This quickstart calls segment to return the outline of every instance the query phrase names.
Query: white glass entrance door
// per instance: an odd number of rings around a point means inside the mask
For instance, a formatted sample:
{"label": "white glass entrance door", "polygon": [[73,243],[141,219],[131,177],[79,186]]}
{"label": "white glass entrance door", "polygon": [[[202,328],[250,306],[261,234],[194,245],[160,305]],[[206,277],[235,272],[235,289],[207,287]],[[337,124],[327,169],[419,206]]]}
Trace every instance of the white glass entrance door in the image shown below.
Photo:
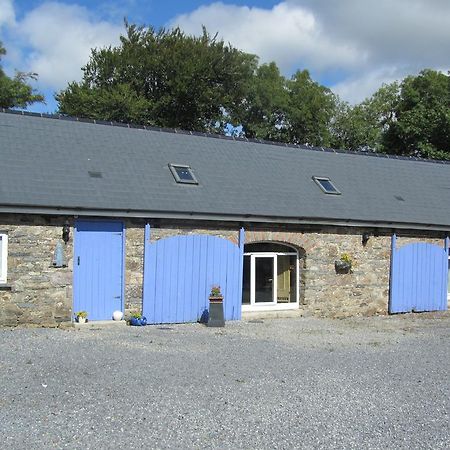
{"label": "white glass entrance door", "polygon": [[253,281],[253,304],[272,304],[276,302],[275,295],[275,256],[268,256],[252,255]]}
{"label": "white glass entrance door", "polygon": [[299,266],[298,253],[292,251],[290,247],[279,244],[262,243],[248,244],[244,250],[243,273],[242,311],[256,311],[294,309],[298,308],[299,302]]}

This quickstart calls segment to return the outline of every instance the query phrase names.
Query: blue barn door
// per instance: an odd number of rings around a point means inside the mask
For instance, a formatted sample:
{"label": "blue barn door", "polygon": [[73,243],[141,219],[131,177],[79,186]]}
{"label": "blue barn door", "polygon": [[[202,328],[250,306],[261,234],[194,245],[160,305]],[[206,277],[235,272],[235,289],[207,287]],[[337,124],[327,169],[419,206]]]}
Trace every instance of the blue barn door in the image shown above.
{"label": "blue barn door", "polygon": [[447,310],[448,261],[448,248],[447,240],[443,247],[423,242],[409,244],[396,249],[396,235],[392,236],[390,292],[389,313],[434,311]]}
{"label": "blue barn door", "polygon": [[173,323],[194,322],[198,320],[209,306],[209,294],[213,285],[220,285],[224,299],[224,312],[225,320],[236,320],[241,319],[243,246],[244,230],[240,235],[240,247],[227,240],[209,235],[195,235],[177,236],[150,243],[150,228],[147,224],[145,240],[143,312],[149,323]]}
{"label": "blue barn door", "polygon": [[123,224],[119,222],[93,221],[77,221],[75,225],[74,252],[74,313],[81,310],[88,311],[88,320],[108,320],[112,318],[112,313],[116,310],[123,311],[123,275],[124,235]]}

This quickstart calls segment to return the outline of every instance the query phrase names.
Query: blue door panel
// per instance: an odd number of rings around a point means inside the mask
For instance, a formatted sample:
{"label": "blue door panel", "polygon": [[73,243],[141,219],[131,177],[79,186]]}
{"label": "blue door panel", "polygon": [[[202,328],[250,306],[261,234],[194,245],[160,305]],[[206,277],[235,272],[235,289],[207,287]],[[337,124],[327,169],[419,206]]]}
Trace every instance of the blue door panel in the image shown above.
{"label": "blue door panel", "polygon": [[395,234],[392,239],[390,295],[389,313],[432,311],[447,310],[448,261],[448,248],[422,242],[409,244],[397,249]]}
{"label": "blue door panel", "polygon": [[89,320],[107,320],[112,318],[112,313],[116,310],[123,311],[123,224],[119,222],[87,221],[77,221],[75,227],[74,272],[74,312],[82,310],[87,311]]}
{"label": "blue door panel", "polygon": [[[197,235],[177,236],[161,240],[155,243],[150,243],[150,229],[148,225],[146,231],[144,269],[144,281],[143,312],[150,323],[172,323],[193,322],[198,320],[209,305],[209,294],[213,285],[220,285],[224,298],[224,311],[226,320],[235,320],[241,318],[242,272],[243,245],[239,247],[227,240],[213,236],[205,235]],[[243,240],[243,230],[240,238]]]}

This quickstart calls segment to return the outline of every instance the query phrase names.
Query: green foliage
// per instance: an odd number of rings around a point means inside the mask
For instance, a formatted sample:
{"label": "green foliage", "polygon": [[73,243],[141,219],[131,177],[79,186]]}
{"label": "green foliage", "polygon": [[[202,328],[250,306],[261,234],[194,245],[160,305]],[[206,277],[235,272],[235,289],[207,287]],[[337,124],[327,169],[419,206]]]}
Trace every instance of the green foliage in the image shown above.
{"label": "green foliage", "polygon": [[[0,66],[0,108],[13,108],[17,107],[24,108],[29,105],[36,102],[44,102],[44,97],[40,94],[36,93],[34,89],[28,84],[28,80],[37,80],[37,74],[33,73],[17,72],[13,78],[8,77]],[[1,56],[6,54],[6,50],[0,41],[0,59],[1,61]]]}
{"label": "green foliage", "polygon": [[343,253],[340,258],[341,261],[344,262],[348,263],[351,267],[354,263],[354,262],[351,256],[347,253]]}
{"label": "green foliage", "polygon": [[282,141],[286,139],[285,135],[286,123],[286,114],[289,97],[286,87],[286,79],[281,75],[277,65],[273,62],[259,66],[256,70],[248,85],[247,90],[246,97],[239,108],[235,112],[234,121],[242,125],[244,136],[248,138],[257,138],[261,139]]}
{"label": "green foliage", "polygon": [[307,70],[299,71],[289,80],[281,75],[277,66],[274,62],[258,67],[249,85],[246,98],[240,111],[237,122],[242,124],[245,137],[278,141],[282,142],[307,144],[321,146],[330,145],[331,140],[330,125],[336,106],[337,99],[329,89],[313,81]]}
{"label": "green foliage", "polygon": [[308,144],[318,146],[329,146],[331,142],[331,137],[330,126],[336,110],[337,99],[331,90],[319,84],[311,79],[308,70],[302,70],[297,72],[287,84],[289,95],[287,114],[287,141],[291,143]]}
{"label": "green foliage", "polygon": [[79,311],[75,313],[75,316],[78,318],[87,318],[88,314],[86,311]]}
{"label": "green foliage", "polygon": [[[119,46],[92,50],[90,60],[83,69],[84,75],[81,82],[73,82],[56,95],[60,113],[88,118],[119,121],[198,131],[224,132],[228,124],[242,127],[241,136],[284,142],[427,157],[450,159],[450,76],[427,69],[416,76],[409,76],[402,81],[384,85],[369,98],[354,106],[342,101],[327,88],[312,80],[307,70],[297,71],[290,80],[284,77],[274,62],[258,66],[257,56],[244,53],[208,34],[205,28],[201,37],[187,36],[178,28],[170,30],[139,27],[125,23],[126,31]],[[24,90],[13,103],[20,105],[30,101],[29,92]],[[1,83],[13,83],[0,73],[0,97],[9,91]],[[19,74],[17,83],[34,74]]]}
{"label": "green foliage", "polygon": [[401,83],[396,82],[383,86],[372,96],[361,103],[352,107],[345,103],[340,103],[332,125],[333,146],[354,150],[368,150],[384,152],[394,154],[440,159],[450,159],[450,76],[431,70],[425,70],[416,76],[408,76]]}
{"label": "green foliage", "polygon": [[424,70],[417,76],[409,76],[402,80],[398,101],[394,110],[396,120],[392,122],[384,134],[382,142],[384,150],[389,153],[420,156],[425,158],[450,159],[450,76],[433,70]]}
{"label": "green foliage", "polygon": [[140,313],[132,313],[131,316],[133,318],[140,319],[142,318],[142,314]]}
{"label": "green foliage", "polygon": [[220,286],[216,285],[211,288],[210,296],[213,297],[217,297],[221,296],[221,290]]}
{"label": "green foliage", "polygon": [[99,119],[114,120],[201,131],[222,131],[229,118],[229,114],[240,102],[257,63],[256,57],[242,52],[209,35],[204,28],[202,37],[187,36],[179,29],[156,31],[152,28],[139,27],[126,24],[126,35],[121,37],[121,43],[118,47],[93,50],[88,64],[83,68],[84,76],[80,83],[73,82],[56,96],[61,113]]}
{"label": "green foliage", "polygon": [[352,150],[383,151],[382,140],[383,132],[388,129],[395,119],[395,108],[398,101],[399,86],[397,82],[388,85],[384,85],[371,97],[365,100],[361,103],[352,107],[347,102],[339,102],[333,122],[332,131],[333,136],[332,143],[334,147]]}

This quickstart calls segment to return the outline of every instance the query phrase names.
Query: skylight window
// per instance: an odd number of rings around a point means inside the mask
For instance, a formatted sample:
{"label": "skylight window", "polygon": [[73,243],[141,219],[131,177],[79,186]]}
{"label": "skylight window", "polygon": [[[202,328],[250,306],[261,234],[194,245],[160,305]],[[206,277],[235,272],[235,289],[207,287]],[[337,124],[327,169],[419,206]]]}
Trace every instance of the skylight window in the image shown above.
{"label": "skylight window", "polygon": [[327,194],[333,194],[338,195],[342,193],[334,186],[334,185],[329,178],[325,177],[319,177],[313,176],[312,178],[318,185],[322,190],[324,192]]}
{"label": "skylight window", "polygon": [[193,173],[191,168],[187,165],[173,164],[169,164],[169,167],[177,183],[190,184],[199,184]]}

